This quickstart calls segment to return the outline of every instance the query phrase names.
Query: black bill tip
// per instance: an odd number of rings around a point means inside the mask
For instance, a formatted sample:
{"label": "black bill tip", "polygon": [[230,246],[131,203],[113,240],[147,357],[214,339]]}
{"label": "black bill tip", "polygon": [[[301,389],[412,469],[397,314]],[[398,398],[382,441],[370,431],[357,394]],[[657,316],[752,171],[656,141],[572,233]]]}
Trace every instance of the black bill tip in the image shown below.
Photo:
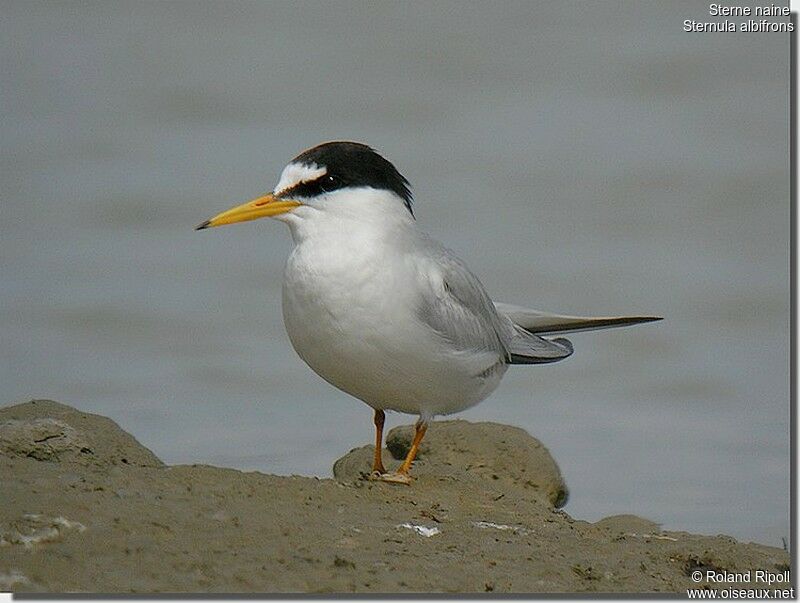
{"label": "black bill tip", "polygon": [[195,230],[197,231],[205,229],[209,227],[211,222],[209,219],[196,227]]}

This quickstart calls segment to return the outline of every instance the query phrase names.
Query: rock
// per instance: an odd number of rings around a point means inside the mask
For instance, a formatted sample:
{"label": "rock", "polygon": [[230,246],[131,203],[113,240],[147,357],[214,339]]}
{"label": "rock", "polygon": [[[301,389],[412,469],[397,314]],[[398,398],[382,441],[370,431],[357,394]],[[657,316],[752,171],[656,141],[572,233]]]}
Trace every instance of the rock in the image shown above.
{"label": "rock", "polygon": [[[346,482],[361,479],[365,479],[371,472],[373,457],[373,446],[364,446],[352,449],[347,454],[336,460],[333,466],[333,474],[336,480]],[[383,454],[384,463],[393,456],[384,447]]]}
{"label": "rock", "polygon": [[42,461],[57,461],[63,456],[72,452],[89,451],[88,445],[74,428],[65,422],[51,418],[23,420],[13,419],[0,423],[0,449],[6,454],[29,457]]}
{"label": "rock", "polygon": [[[435,422],[431,424],[421,445],[413,471],[413,475],[430,474],[455,476],[463,474],[490,483],[497,488],[520,489],[544,497],[553,507],[560,508],[568,501],[568,490],[556,463],[545,446],[522,429],[488,422],[478,423],[456,420]],[[373,446],[366,446],[352,450],[333,465],[334,476],[341,481],[351,481],[368,475],[372,466]],[[394,428],[387,434],[386,441],[388,455],[384,453],[384,460],[392,458],[401,462],[409,450],[415,430],[411,425]]]}
{"label": "rock", "polygon": [[0,409],[0,454],[7,456],[21,456],[43,461],[86,464],[113,465],[127,465],[147,467],[163,467],[162,461],[130,435],[124,431],[112,420],[102,416],[81,412],[68,406],[49,400],[33,400],[26,403]]}
{"label": "rock", "polygon": [[[740,543],[729,537],[657,531],[658,525],[630,516],[614,516],[592,524],[555,509],[544,495],[564,487],[556,466],[542,445],[520,430],[499,425],[454,422],[433,424],[411,487],[353,479],[346,481],[296,476],[282,476],[197,465],[167,467],[111,421],[45,400],[0,410],[3,438],[0,458],[0,590],[42,593],[78,592],[149,593],[398,593],[683,593],[699,586],[691,578],[693,571],[715,569],[733,572],[762,569],[781,574],[777,587],[789,588],[790,555],[780,548]],[[370,469],[373,448],[363,446],[337,463],[337,473],[355,476]],[[399,457],[408,445],[409,428],[391,431],[389,444]],[[749,587],[753,585],[701,583],[708,588]],[[78,446],[90,446],[92,454],[75,451]]]}

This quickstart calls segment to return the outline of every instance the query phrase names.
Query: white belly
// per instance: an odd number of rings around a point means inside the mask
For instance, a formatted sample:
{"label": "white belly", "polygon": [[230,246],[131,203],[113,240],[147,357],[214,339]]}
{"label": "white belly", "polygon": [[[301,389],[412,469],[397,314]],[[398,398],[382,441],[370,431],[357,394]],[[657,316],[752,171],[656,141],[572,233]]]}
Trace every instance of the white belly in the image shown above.
{"label": "white belly", "polygon": [[296,351],[307,364],[326,381],[377,409],[387,409],[428,416],[457,412],[480,402],[497,386],[506,368],[494,352],[456,354],[426,325],[417,318],[414,288],[414,268],[396,257],[384,257],[379,252],[366,255],[327,245],[315,245],[310,242],[296,246],[287,263],[283,289],[283,313],[288,335]]}

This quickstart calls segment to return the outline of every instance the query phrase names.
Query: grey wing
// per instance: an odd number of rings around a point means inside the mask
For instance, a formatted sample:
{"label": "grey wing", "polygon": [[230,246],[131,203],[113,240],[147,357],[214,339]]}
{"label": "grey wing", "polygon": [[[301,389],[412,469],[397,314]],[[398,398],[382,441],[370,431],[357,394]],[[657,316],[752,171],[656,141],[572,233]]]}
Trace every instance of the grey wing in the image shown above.
{"label": "grey wing", "polygon": [[573,352],[573,347],[570,341],[564,338],[558,338],[550,340],[528,332],[514,324],[515,334],[511,341],[509,363],[514,364],[537,364],[555,362],[570,356]]}
{"label": "grey wing", "polygon": [[452,252],[425,237],[418,249],[421,253],[417,257],[417,275],[421,283],[418,315],[421,320],[449,342],[456,351],[492,351],[508,358],[507,342],[514,327],[503,321],[476,276]]}
{"label": "grey wing", "polygon": [[530,333],[543,334],[552,334],[568,332],[578,332],[628,326],[636,324],[661,320],[661,317],[649,316],[629,316],[589,317],[562,315],[544,312],[499,302],[494,302],[495,307],[500,314],[507,317],[516,325]]}
{"label": "grey wing", "polygon": [[457,351],[494,351],[508,363],[515,364],[519,363],[530,364],[557,361],[572,354],[572,347],[565,338],[551,341],[530,333],[517,326],[509,319],[498,312],[479,280],[455,254],[430,239],[422,240],[424,253],[419,256],[420,266],[419,273],[426,284],[423,288],[418,312],[421,320],[450,342]]}

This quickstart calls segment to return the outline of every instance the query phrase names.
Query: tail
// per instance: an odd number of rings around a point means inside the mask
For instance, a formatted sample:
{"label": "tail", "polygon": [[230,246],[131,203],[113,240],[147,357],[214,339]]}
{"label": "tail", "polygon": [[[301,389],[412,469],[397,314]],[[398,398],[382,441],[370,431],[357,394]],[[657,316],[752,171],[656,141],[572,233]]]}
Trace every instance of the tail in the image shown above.
{"label": "tail", "polygon": [[530,333],[541,335],[588,331],[601,329],[623,327],[637,324],[662,320],[662,317],[648,316],[585,317],[561,315],[549,313],[494,301],[495,307],[499,313],[506,316],[515,324]]}

